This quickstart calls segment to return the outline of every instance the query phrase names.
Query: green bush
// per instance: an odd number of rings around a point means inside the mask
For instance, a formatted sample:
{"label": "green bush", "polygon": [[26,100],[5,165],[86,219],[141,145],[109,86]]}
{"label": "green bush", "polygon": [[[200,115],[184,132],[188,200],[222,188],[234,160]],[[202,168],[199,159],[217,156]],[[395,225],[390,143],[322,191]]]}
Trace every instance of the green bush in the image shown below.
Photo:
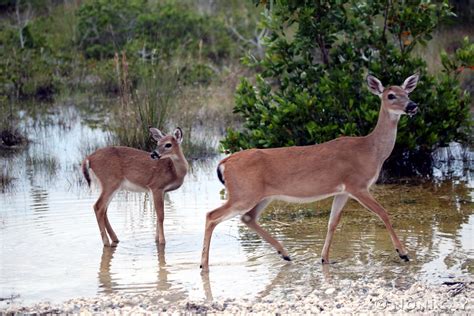
{"label": "green bush", "polygon": [[166,59],[175,51],[190,52],[195,56],[208,58],[214,62],[218,62],[222,59],[228,57],[235,48],[226,28],[223,23],[214,17],[204,15],[200,15],[188,9],[182,8],[178,6],[169,4],[164,4],[159,6],[152,12],[146,14],[142,14],[138,19],[137,26],[137,31],[140,37],[150,49],[157,49]]}
{"label": "green bush", "polygon": [[134,35],[137,17],[142,11],[144,7],[144,1],[110,0],[96,0],[92,1],[88,1],[82,4],[77,13],[78,19],[78,31],[79,35],[77,39],[79,45],[85,53],[88,58],[102,59],[103,58],[112,58],[117,51],[121,51],[127,42],[131,41]]}
{"label": "green bush", "polygon": [[446,1],[440,4],[433,4],[428,1],[392,2],[377,0],[358,1],[334,0],[320,2],[288,0],[274,3],[272,13],[262,23],[272,31],[266,43],[267,51],[262,61],[248,55],[244,62],[260,71],[253,83],[243,78],[237,90],[235,111],[245,119],[242,131],[229,129],[227,137],[222,141],[223,148],[232,152],[253,147],[263,148],[321,143],[343,135],[367,135],[376,124],[381,100],[367,92],[365,80],[367,73],[375,74],[385,85],[400,85],[406,77],[416,72],[420,72],[420,82],[410,98],[420,104],[420,112],[412,118],[403,116],[400,121],[396,146],[386,166],[400,174],[405,172],[426,174],[430,169],[430,153],[436,148],[454,140],[465,141],[470,132],[469,95],[460,89],[457,72],[450,69],[462,67],[472,54],[473,44],[466,42],[454,57],[444,59],[446,64],[453,63],[445,71],[434,76],[427,73],[427,66],[423,59],[413,54],[413,48],[430,40],[431,34],[438,24],[452,15]]}
{"label": "green bush", "polygon": [[193,63],[184,67],[182,76],[183,78],[183,83],[186,85],[209,85],[212,81],[216,75],[215,71],[208,65],[198,63],[196,64]]}
{"label": "green bush", "polygon": [[[3,57],[0,61],[0,80],[6,84],[1,88],[3,93],[21,98],[29,98],[50,99],[69,81],[64,78],[72,78],[78,60],[76,51],[74,50],[72,37],[73,29],[69,24],[74,22],[72,13],[73,9],[68,7],[58,7],[53,9],[54,14],[34,16],[40,12],[44,11],[45,4],[35,0],[32,4],[33,16],[21,29],[22,41],[20,39],[20,29],[16,20],[6,19],[0,21],[0,53]],[[24,14],[20,11],[20,17]]]}
{"label": "green bush", "polygon": [[31,49],[27,49],[13,48],[0,62],[0,77],[3,82],[2,93],[8,95],[12,95],[18,98],[27,98],[50,99],[58,89],[60,83],[58,79],[55,75],[55,67],[54,62],[47,53],[42,53],[37,50]]}
{"label": "green bush", "polygon": [[156,55],[160,58],[168,59],[178,53],[195,57],[202,57],[217,61],[227,57],[231,54],[233,47],[233,42],[221,21],[215,17],[201,15],[184,6],[165,2],[156,5],[152,5],[140,0],[131,1],[121,0],[94,0],[83,3],[78,12],[78,43],[88,58],[101,59],[114,57],[114,53],[127,48],[130,56],[134,55],[143,58],[149,58],[153,51],[157,51]]}

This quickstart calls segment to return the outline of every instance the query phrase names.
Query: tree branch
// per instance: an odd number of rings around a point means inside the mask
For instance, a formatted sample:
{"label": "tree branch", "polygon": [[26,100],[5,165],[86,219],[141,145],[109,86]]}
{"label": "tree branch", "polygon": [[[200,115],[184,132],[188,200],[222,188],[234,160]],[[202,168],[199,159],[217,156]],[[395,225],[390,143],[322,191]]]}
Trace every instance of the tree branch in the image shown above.
{"label": "tree branch", "polygon": [[321,52],[322,60],[325,65],[328,65],[329,63],[329,59],[328,52],[325,46],[325,42],[323,36],[320,35],[320,33],[317,37],[317,42]]}
{"label": "tree branch", "polygon": [[382,40],[384,44],[387,42],[386,37],[387,22],[388,18],[388,14],[391,3],[391,2],[392,1],[388,0],[386,2],[384,18],[384,26],[382,36]]}

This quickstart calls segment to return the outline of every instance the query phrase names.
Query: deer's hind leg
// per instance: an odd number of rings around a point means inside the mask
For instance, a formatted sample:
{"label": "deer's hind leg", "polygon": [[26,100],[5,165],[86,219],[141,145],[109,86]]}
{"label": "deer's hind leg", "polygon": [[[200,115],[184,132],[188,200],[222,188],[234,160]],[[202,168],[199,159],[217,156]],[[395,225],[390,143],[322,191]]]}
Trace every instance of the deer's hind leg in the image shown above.
{"label": "deer's hind leg", "polygon": [[254,204],[250,202],[244,201],[246,202],[235,203],[228,201],[225,204],[210,212],[206,214],[206,219],[205,230],[202,253],[201,261],[201,265],[202,271],[208,272],[209,268],[208,261],[209,263],[209,253],[210,243],[213,231],[218,224],[224,221],[233,217],[238,214],[242,214],[246,212],[251,209]]}
{"label": "deer's hind leg", "polygon": [[263,211],[268,205],[272,201],[268,199],[265,199],[260,202],[248,212],[241,217],[242,222],[246,224],[250,228],[255,231],[258,235],[274,247],[284,260],[291,261],[291,259],[288,254],[287,250],[283,247],[281,243],[274,238],[265,230],[258,224],[258,219],[260,215]]}
{"label": "deer's hind leg", "polygon": [[107,207],[105,211],[105,226],[106,230],[112,241],[111,247],[116,247],[119,242],[117,236],[112,228],[107,215],[108,207]]}
{"label": "deer's hind leg", "polygon": [[[94,205],[94,209],[98,224],[103,244],[107,247],[114,247],[118,244],[118,239],[116,235],[111,226],[107,216],[107,212],[108,206],[119,186],[115,186],[114,188],[107,189],[103,189],[98,199]],[[111,245],[108,236],[109,234],[112,240],[112,244]]]}

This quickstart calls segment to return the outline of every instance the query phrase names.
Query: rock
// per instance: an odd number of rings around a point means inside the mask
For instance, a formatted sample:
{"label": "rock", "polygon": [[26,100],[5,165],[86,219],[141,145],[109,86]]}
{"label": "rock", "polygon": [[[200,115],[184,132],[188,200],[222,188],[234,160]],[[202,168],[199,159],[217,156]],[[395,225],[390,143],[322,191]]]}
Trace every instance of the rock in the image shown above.
{"label": "rock", "polygon": [[330,288],[326,290],[325,293],[325,294],[329,295],[333,294],[336,290],[335,288]]}

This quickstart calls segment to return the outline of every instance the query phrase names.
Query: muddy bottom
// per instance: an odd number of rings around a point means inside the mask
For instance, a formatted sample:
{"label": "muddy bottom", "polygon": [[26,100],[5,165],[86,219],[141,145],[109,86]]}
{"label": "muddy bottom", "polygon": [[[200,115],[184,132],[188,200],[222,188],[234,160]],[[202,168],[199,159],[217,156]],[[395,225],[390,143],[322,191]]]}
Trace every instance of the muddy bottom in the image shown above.
{"label": "muddy bottom", "polygon": [[24,152],[1,156],[1,165],[13,179],[12,184],[0,190],[0,299],[0,308],[14,302],[28,304],[46,300],[57,302],[73,297],[90,297],[102,293],[143,293],[151,289],[160,290],[168,301],[209,298],[233,298],[242,299],[291,297],[295,293],[308,293],[329,283],[346,284],[353,280],[378,280],[390,287],[408,287],[415,282],[436,283],[474,277],[474,219],[472,183],[469,171],[463,179],[415,184],[377,185],[373,191],[378,201],[388,209],[396,232],[409,251],[410,263],[399,260],[381,220],[352,201],[346,206],[332,245],[330,257],[334,264],[321,266],[320,255],[326,232],[331,200],[304,205],[272,203],[262,216],[261,225],[286,246],[293,261],[287,263],[266,243],[235,218],[218,225],[214,232],[211,246],[209,275],[201,276],[199,266],[206,213],[224,203],[225,194],[215,172],[218,158],[194,163],[180,190],[167,194],[165,205],[165,221],[166,249],[161,249],[155,244],[156,215],[149,195],[123,192],[116,195],[109,208],[109,219],[120,240],[118,248],[103,248],[92,206],[100,193],[96,190],[89,190],[78,169],[81,158],[106,141],[106,134],[81,123],[81,114],[67,112],[69,125],[60,127],[56,123],[31,129],[32,143]]}

